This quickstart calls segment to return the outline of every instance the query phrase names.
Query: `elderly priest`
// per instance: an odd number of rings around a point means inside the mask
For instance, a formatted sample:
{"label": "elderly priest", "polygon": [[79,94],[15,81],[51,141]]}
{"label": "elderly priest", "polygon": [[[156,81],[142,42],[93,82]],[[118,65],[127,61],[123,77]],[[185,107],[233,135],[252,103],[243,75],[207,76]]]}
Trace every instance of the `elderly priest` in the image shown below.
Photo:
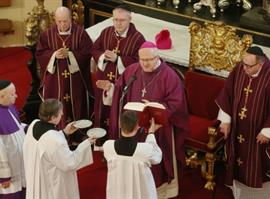
{"label": "elderly priest", "polygon": [[26,187],[23,160],[22,148],[25,135],[23,127],[19,119],[18,113],[14,105],[16,98],[17,98],[16,91],[14,84],[8,80],[0,80],[0,199],[21,199],[25,198],[25,185]]}
{"label": "elderly priest", "polygon": [[[125,105],[126,102],[138,102],[151,101],[162,103],[166,108],[166,115],[168,118],[169,124],[159,129],[155,134],[157,142],[162,151],[163,157],[161,164],[152,166],[152,170],[159,198],[170,198],[178,195],[179,189],[179,178],[182,183],[183,168],[185,163],[184,152],[184,140],[188,130],[188,113],[183,85],[174,70],[169,67],[166,63],[159,58],[156,45],[150,42],[144,42],[140,48],[139,53],[139,62],[128,67],[120,78],[116,82],[115,86],[111,85],[110,89],[107,92],[108,97],[113,95],[112,107],[110,121],[110,129],[109,134],[110,138],[114,139],[118,138],[118,123],[119,101],[125,89],[129,86],[126,95],[123,100]],[[143,141],[148,134],[142,133],[138,135],[138,140]],[[138,79],[133,78],[134,74]],[[129,80],[135,80],[132,82]]]}

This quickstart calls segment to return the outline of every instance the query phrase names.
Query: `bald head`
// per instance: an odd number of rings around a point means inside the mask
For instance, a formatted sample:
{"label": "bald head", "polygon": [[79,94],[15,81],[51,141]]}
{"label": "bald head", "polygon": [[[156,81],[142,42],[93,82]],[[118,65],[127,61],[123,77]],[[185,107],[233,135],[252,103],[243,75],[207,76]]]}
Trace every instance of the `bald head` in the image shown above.
{"label": "bald head", "polygon": [[0,90],[0,104],[4,106],[8,106],[14,104],[17,97],[16,91],[15,87],[13,83],[11,83],[5,88]]}
{"label": "bald head", "polygon": [[62,32],[68,31],[71,25],[71,14],[70,10],[66,7],[61,6],[63,7],[58,7],[55,12],[55,22],[57,25],[59,31]]}

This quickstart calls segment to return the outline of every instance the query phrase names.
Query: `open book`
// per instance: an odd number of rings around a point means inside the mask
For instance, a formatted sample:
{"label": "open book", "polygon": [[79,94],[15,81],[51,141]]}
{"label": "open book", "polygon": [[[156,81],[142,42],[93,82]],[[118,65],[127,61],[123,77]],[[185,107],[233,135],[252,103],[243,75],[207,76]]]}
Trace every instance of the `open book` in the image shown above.
{"label": "open book", "polygon": [[146,103],[136,102],[128,102],[124,107],[125,110],[133,110],[138,112],[139,121],[139,125],[142,127],[146,127],[147,129],[150,125],[150,121],[152,117],[153,118],[155,119],[155,123],[165,126],[168,124],[168,120],[165,106],[157,102],[150,102]]}

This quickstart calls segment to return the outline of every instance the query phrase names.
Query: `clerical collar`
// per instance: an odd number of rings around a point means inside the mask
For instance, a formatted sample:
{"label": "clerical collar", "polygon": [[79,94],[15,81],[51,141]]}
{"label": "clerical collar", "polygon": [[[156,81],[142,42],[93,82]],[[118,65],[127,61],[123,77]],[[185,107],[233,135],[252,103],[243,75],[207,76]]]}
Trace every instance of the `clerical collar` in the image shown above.
{"label": "clerical collar", "polygon": [[115,29],[115,34],[118,36],[125,38],[127,37],[127,33],[129,29],[129,26],[124,33],[120,35]]}
{"label": "clerical collar", "polygon": [[71,33],[71,29],[72,25],[70,25],[70,27],[68,31],[62,31],[62,32],[58,29],[59,36],[60,35],[70,35]]}
{"label": "clerical collar", "polygon": [[37,140],[39,140],[41,136],[50,130],[57,130],[54,124],[42,121],[38,121],[34,124],[33,129],[33,137]]}

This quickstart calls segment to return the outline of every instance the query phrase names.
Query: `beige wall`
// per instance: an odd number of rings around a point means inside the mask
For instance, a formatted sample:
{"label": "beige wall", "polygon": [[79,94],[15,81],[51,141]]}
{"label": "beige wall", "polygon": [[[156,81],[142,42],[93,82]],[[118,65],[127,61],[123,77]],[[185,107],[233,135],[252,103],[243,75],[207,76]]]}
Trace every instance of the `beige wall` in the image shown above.
{"label": "beige wall", "polygon": [[[0,18],[3,19],[8,19],[12,20],[13,24],[13,28],[15,31],[14,33],[5,35],[1,34],[0,35],[0,47],[20,46],[24,46],[26,42],[26,39],[24,35],[24,20],[27,18],[28,14],[37,3],[35,0],[12,0],[12,5],[9,7],[0,7]],[[54,11],[56,8],[62,4],[62,0],[44,0],[45,6],[46,9],[50,12]]]}

